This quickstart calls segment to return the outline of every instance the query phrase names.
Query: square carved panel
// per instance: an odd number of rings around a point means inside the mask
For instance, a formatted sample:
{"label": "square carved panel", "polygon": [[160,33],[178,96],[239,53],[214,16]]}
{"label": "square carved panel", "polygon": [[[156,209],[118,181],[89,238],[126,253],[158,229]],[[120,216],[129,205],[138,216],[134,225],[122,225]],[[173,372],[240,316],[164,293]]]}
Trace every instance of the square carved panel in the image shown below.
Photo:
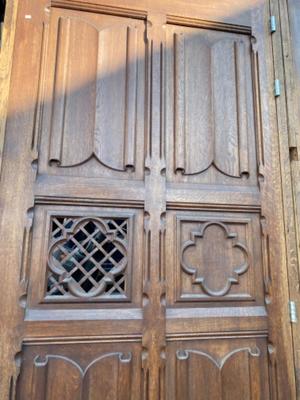
{"label": "square carved panel", "polygon": [[[142,250],[138,226],[142,227],[141,220],[143,214],[139,210],[95,207],[81,207],[51,206],[51,208],[41,206],[36,208],[32,239],[32,249],[29,280],[29,307],[50,303],[54,306],[54,303],[62,304],[75,303],[128,302],[139,303],[141,295],[138,290],[138,283],[141,279],[141,266],[137,265],[142,258],[140,254]],[[133,286],[133,271],[136,284]],[[137,227],[136,222],[140,222]]]}
{"label": "square carved panel", "polygon": [[[169,278],[171,275],[174,283],[169,289],[169,297],[173,297],[175,301],[253,301],[263,301],[263,282],[261,252],[261,237],[259,216],[255,214],[194,212],[179,215],[169,216],[169,222],[174,224],[174,239],[169,238],[175,248],[167,259],[174,261],[175,269],[171,267],[171,262],[168,268]],[[170,225],[169,236],[172,230]]]}
{"label": "square carved panel", "polygon": [[128,269],[130,232],[130,219],[122,217],[78,217],[52,216],[50,226],[50,237],[48,253],[47,274],[47,297],[60,296],[70,298],[123,298],[127,298],[128,276]]}

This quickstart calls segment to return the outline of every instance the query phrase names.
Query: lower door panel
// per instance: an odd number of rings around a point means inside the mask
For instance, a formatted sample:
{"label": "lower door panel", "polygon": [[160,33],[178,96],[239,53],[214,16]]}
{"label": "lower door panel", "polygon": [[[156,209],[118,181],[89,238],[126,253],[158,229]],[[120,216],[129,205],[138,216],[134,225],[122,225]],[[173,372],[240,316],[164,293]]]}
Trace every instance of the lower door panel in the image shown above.
{"label": "lower door panel", "polygon": [[169,343],[167,347],[167,382],[168,391],[167,400],[212,400],[264,400],[269,398],[268,367],[266,342],[264,338],[254,339],[213,339],[204,340],[175,341]]}

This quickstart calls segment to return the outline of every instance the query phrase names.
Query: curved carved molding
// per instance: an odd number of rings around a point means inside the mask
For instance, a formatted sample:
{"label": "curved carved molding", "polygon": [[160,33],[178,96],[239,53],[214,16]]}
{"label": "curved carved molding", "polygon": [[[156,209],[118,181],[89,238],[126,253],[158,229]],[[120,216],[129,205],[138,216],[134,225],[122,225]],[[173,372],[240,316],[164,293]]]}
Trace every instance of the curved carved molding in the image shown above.
{"label": "curved carved molding", "polygon": [[[243,274],[249,269],[248,254],[247,247],[238,241],[236,233],[231,233],[224,223],[215,221],[210,221],[201,225],[199,231],[192,231],[190,234],[191,239],[187,241],[182,245],[180,253],[182,270],[193,277],[193,283],[201,285],[202,288],[208,295],[217,297],[226,295],[230,290],[232,284],[236,284],[239,280],[239,275]],[[218,254],[212,252],[209,245],[206,249],[202,249],[202,253],[211,252],[208,265],[194,265],[190,262],[187,253],[193,251],[197,251],[197,239],[205,240],[205,231],[212,226],[216,226],[224,231],[224,241],[229,240],[231,241],[231,248],[242,253],[243,257],[243,262],[238,265],[230,265],[230,271],[224,281],[221,289],[215,290],[209,286],[208,282],[209,274],[226,267],[232,262],[231,258],[226,248]],[[225,245],[225,241],[224,243],[219,243],[219,247]],[[223,265],[219,265],[221,261]]]}
{"label": "curved carved molding", "polygon": [[125,291],[117,281],[125,281],[124,272],[128,263],[127,250],[127,219],[106,219],[92,217],[76,218],[60,218],[58,217],[52,220],[52,241],[49,248],[48,255],[48,266],[50,274],[48,277],[48,295],[69,295],[81,298],[92,298],[100,296],[104,294],[109,286],[116,289],[119,294],[125,295]]}
{"label": "curved carved molding", "polygon": [[176,353],[176,358],[181,361],[186,360],[188,360],[190,355],[193,354],[198,355],[196,356],[204,357],[209,360],[220,370],[222,369],[227,361],[238,353],[243,352],[247,352],[250,356],[255,357],[259,357],[261,353],[260,349],[257,347],[249,348],[251,347],[242,347],[244,348],[239,348],[232,351],[227,354],[222,358],[218,360],[214,358],[211,354],[198,350],[191,350],[187,349],[183,350],[177,350]]}
{"label": "curved carved molding", "polygon": [[[73,167],[85,163],[94,158],[105,167],[119,171],[133,170],[135,166],[136,125],[138,42],[138,30],[136,26],[113,24],[109,19],[106,26],[98,27],[86,20],[74,17],[60,17],[58,21],[53,103],[51,121],[51,138],[49,164],[61,167]],[[89,63],[77,61],[89,59]],[[84,30],[85,34],[81,35]]]}
{"label": "curved carved molding", "polygon": [[83,368],[75,361],[67,357],[58,355],[53,355],[39,356],[39,355],[35,357],[34,362],[35,367],[39,368],[43,368],[48,366],[49,362],[52,360],[57,360],[62,362],[67,363],[75,367],[79,372],[82,378],[86,375],[89,370],[96,364],[105,359],[111,357],[117,357],[120,363],[130,363],[132,359],[132,355],[129,351],[129,353],[114,352],[115,353],[108,353],[101,356],[97,358],[87,365],[87,367]]}

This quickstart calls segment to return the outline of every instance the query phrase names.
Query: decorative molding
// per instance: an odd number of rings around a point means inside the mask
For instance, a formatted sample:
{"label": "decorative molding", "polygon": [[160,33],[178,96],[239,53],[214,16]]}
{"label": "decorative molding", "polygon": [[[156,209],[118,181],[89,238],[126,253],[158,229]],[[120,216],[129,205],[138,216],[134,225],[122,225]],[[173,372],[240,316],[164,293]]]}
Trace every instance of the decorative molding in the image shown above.
{"label": "decorative molding", "polygon": [[125,200],[115,199],[107,199],[80,197],[51,196],[41,195],[37,195],[35,198],[35,205],[67,205],[71,206],[74,205],[95,206],[99,205],[99,206],[103,207],[107,206],[108,207],[114,206],[120,208],[125,208],[132,207],[140,209],[144,209],[144,201],[124,199]]}
{"label": "decorative molding", "polygon": [[82,338],[82,336],[70,336],[63,338],[58,338],[54,336],[46,337],[28,337],[24,338],[24,343],[30,345],[55,345],[74,344],[72,345],[81,344],[104,343],[128,343],[132,342],[135,343],[141,340],[142,336],[141,334],[133,334],[131,335],[111,335],[107,336],[103,335],[95,336],[91,336],[86,338]]}
{"label": "decorative molding", "polygon": [[132,354],[130,353],[125,354],[125,353],[116,352],[114,353],[108,353],[101,356],[95,359],[84,368],[83,368],[76,362],[68,357],[57,355],[35,356],[34,363],[35,367],[40,368],[47,367],[49,363],[54,359],[69,363],[79,370],[80,375],[84,378],[88,371],[90,369],[97,363],[109,357],[113,357],[117,356],[119,361],[123,363],[130,363],[132,359]]}
{"label": "decorative molding", "polygon": [[[236,233],[231,233],[228,228],[224,223],[215,221],[211,221],[204,223],[199,227],[199,231],[192,231],[190,234],[191,239],[182,244],[180,253],[181,255],[181,266],[184,272],[193,276],[193,284],[199,284],[206,293],[210,296],[218,297],[226,295],[230,291],[231,285],[239,282],[239,275],[243,274],[249,269],[248,255],[248,251],[245,245],[238,241]],[[209,287],[207,283],[208,274],[218,266],[217,264],[220,263],[220,259],[217,259],[216,262],[209,266],[204,266],[208,272],[203,272],[201,273],[195,265],[191,265],[184,254],[191,248],[197,248],[197,239],[204,239],[205,235],[205,231],[211,226],[216,226],[223,230],[225,234],[225,240],[228,239],[232,242],[232,249],[238,249],[243,254],[244,260],[240,265],[232,266],[232,273],[227,278],[226,282],[224,282],[223,289],[215,290]],[[225,263],[224,258],[221,262]]]}
{"label": "decorative molding", "polygon": [[264,287],[266,298],[266,302],[270,304],[271,296],[270,298],[271,292],[271,283],[272,285],[270,266],[270,253],[269,234],[267,228],[267,223],[265,218],[261,216],[261,220],[262,242],[262,262],[264,277]]}
{"label": "decorative molding", "polygon": [[14,367],[15,371],[13,375],[11,377],[10,381],[9,396],[9,400],[16,400],[17,396],[17,385],[21,369],[22,361],[22,354],[21,350],[15,354],[14,361]]}
{"label": "decorative molding", "polygon": [[24,226],[22,249],[21,264],[19,282],[20,288],[19,303],[22,308],[26,307],[27,300],[27,296],[29,277],[29,270],[31,253],[32,239],[32,232],[34,213],[34,207],[27,209],[25,228]]}
{"label": "decorative molding", "polygon": [[270,396],[272,400],[279,400],[279,396],[278,395],[279,391],[278,390],[277,361],[276,349],[275,348],[270,342],[268,345],[268,350],[269,370],[270,370],[269,377],[270,384],[271,396]]}
{"label": "decorative molding", "polygon": [[147,11],[139,9],[135,9],[129,8],[105,5],[102,4],[88,3],[84,1],[76,0],[51,0],[51,5],[52,7],[83,11],[106,14],[110,15],[121,16],[132,18],[141,19],[146,19],[147,15]]}
{"label": "decorative molding", "polygon": [[214,204],[194,202],[167,201],[167,208],[168,210],[203,211],[232,211],[257,213],[261,210],[261,206],[253,204],[254,205],[248,204],[250,205],[244,204]]}
{"label": "decorative molding", "polygon": [[33,160],[38,160],[39,147],[41,135],[42,124],[44,108],[45,98],[45,87],[47,76],[46,70],[47,62],[47,57],[46,57],[48,45],[49,35],[49,12],[45,11],[46,18],[43,24],[42,36],[41,43],[41,50],[40,63],[38,83],[38,90],[34,114],[34,119],[31,149],[32,147],[32,156]]}
{"label": "decorative molding", "polygon": [[238,339],[263,338],[267,338],[268,334],[268,330],[261,330],[259,331],[233,331],[221,333],[220,331],[216,332],[212,331],[208,333],[183,333],[167,334],[167,342],[189,341],[193,340],[197,341],[200,340],[204,340],[227,339],[225,340],[234,339]]}
{"label": "decorative molding", "polygon": [[153,12],[153,14],[147,16],[146,33],[146,44],[148,51],[148,56],[146,62],[146,103],[147,113],[146,111],[145,152],[146,156],[144,167],[145,184],[144,239],[143,292],[143,318],[142,359],[142,392],[141,399],[160,398],[164,397],[165,379],[165,350],[166,346],[165,335],[165,311],[166,307],[165,300],[166,287],[165,282],[165,265],[164,261],[165,247],[165,221],[166,203],[165,199],[166,189],[165,130],[164,114],[165,100],[165,85],[164,81],[166,38],[165,26],[166,22],[166,15]]}
{"label": "decorative molding", "polygon": [[261,353],[261,352],[258,347],[253,348],[247,347],[243,347],[245,348],[239,348],[232,351],[227,354],[222,358],[218,360],[214,358],[211,354],[202,351],[196,350],[177,350],[176,352],[176,356],[177,360],[182,361],[188,360],[190,355],[193,354],[198,355],[196,356],[204,357],[208,359],[220,370],[222,369],[227,361],[236,354],[242,352],[247,352],[250,356],[255,357],[259,357]]}
{"label": "decorative molding", "polygon": [[198,19],[168,14],[167,17],[167,23],[170,24],[179,25],[188,27],[203,28],[216,30],[232,32],[240,34],[251,34],[251,27],[249,26],[237,25],[219,22]]}
{"label": "decorative molding", "polygon": [[258,171],[260,182],[264,179],[264,167],[265,161],[264,148],[263,129],[263,125],[261,111],[261,93],[259,70],[259,59],[257,39],[253,35],[251,38],[251,48],[252,74],[253,84],[254,106],[254,113],[255,123],[257,154]]}

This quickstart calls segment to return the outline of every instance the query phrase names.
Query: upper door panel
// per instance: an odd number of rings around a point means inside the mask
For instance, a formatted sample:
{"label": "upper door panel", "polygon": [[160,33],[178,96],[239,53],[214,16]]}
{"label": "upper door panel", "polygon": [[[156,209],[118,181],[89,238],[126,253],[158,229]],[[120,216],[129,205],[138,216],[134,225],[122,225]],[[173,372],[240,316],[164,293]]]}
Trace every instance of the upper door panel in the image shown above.
{"label": "upper door panel", "polygon": [[171,25],[167,25],[167,47],[166,78],[167,92],[166,113],[168,161],[168,180],[178,182],[240,184],[256,184],[256,166],[252,74],[251,51],[251,43],[249,35],[226,32],[220,32],[209,29],[193,28]]}
{"label": "upper door panel", "polygon": [[44,117],[42,123],[42,147],[40,165],[40,172],[52,174],[84,176],[105,176],[123,178],[133,177],[142,178],[144,122],[144,73],[145,65],[144,22],[133,19],[55,8],[51,11],[50,28],[45,30],[44,41],[45,62],[41,74],[41,86],[45,85],[44,96]]}

